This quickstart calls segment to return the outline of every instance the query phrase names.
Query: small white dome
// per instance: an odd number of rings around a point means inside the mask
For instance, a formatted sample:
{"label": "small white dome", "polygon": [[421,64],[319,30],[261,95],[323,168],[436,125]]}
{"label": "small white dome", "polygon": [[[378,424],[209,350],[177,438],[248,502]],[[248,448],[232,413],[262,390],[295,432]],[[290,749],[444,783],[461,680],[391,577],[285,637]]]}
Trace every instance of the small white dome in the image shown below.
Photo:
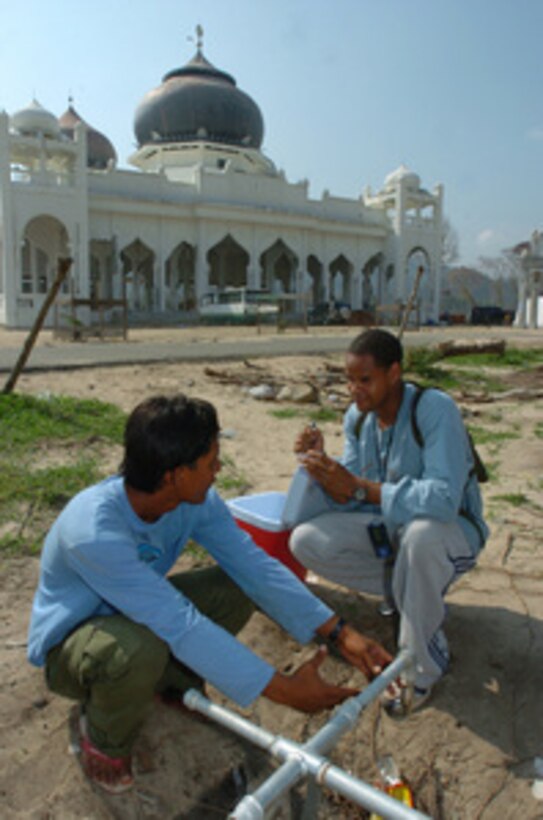
{"label": "small white dome", "polygon": [[29,106],[20,110],[10,117],[10,122],[11,128],[23,135],[37,135],[41,133],[46,137],[53,138],[59,137],[60,133],[60,127],[57,118],[50,112],[45,109],[34,99]]}
{"label": "small white dome", "polygon": [[409,170],[403,163],[399,168],[389,174],[385,179],[385,185],[387,188],[395,185],[402,181],[406,182],[411,187],[420,188],[420,177],[415,173]]}

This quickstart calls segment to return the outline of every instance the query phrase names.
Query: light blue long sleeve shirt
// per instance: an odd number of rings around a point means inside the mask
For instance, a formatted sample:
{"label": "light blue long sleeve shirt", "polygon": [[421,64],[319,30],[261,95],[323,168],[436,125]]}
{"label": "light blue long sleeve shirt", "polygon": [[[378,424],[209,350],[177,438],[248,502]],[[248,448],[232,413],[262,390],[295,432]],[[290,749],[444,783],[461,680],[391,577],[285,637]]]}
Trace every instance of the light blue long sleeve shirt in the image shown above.
{"label": "light blue long sleeve shirt", "polygon": [[439,390],[425,390],[416,409],[417,423],[423,438],[423,447],[418,446],[412,431],[411,407],[418,388],[405,382],[402,402],[394,426],[380,431],[375,413],[367,413],[358,436],[355,428],[360,415],[355,403],[350,406],[344,417],[345,443],[341,463],[354,474],[381,483],[381,508],[364,506],[381,514],[391,536],[413,519],[426,517],[445,522],[457,521],[462,528],[475,556],[481,548],[488,535],[488,529],[483,519],[481,494],[476,477],[472,473],[473,459],[465,427],[458,407],[451,397]]}
{"label": "light blue long sleeve shirt", "polygon": [[182,504],[153,523],[142,522],[131,507],[121,477],[115,476],[85,490],[73,498],[57,519],[46,538],[42,554],[40,578],[32,609],[28,642],[28,657],[31,663],[42,667],[49,650],[63,640],[73,629],[93,616],[121,613],[133,621],[144,624],[168,644],[173,655],[240,705],[245,706],[260,694],[276,670],[222,628],[200,613],[187,598],[167,581],[166,576],[190,539],[203,546],[256,604],[300,642],[305,643],[314,637],[316,629],[332,616],[333,611],[316,598],[289,570],[254,544],[250,536],[237,526],[227,506],[213,488],[209,491],[204,502],[198,505]]}

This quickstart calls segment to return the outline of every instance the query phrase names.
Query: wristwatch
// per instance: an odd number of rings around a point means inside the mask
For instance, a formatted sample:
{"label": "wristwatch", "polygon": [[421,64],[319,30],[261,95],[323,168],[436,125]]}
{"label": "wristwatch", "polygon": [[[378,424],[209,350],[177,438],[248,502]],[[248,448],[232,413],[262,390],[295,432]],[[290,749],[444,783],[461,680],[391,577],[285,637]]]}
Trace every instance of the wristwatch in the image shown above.
{"label": "wristwatch", "polygon": [[353,492],[351,497],[354,500],[361,502],[365,501],[367,497],[367,492],[365,488],[358,485]]}
{"label": "wristwatch", "polygon": [[331,643],[335,645],[337,644],[341,632],[348,622],[342,617],[339,617],[338,621],[334,627],[327,636],[327,640]]}

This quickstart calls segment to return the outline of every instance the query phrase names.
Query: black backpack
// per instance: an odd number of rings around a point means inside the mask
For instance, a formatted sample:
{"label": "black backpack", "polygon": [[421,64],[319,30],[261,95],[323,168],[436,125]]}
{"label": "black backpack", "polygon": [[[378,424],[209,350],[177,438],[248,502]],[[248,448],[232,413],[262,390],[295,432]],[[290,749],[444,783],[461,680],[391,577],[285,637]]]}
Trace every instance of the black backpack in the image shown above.
{"label": "black backpack", "polygon": [[[424,444],[424,440],[417,419],[416,411],[421,398],[424,392],[428,389],[434,389],[439,390],[439,388],[429,388],[412,382],[417,391],[414,397],[411,407],[411,424],[413,436],[418,446],[422,448]],[[486,483],[489,479],[488,473],[484,464],[476,448],[471,435],[466,428],[466,432],[471,450],[474,465],[469,475],[475,475],[479,483]],[[363,423],[366,417],[366,413],[361,413],[355,424],[355,437],[359,437]]]}

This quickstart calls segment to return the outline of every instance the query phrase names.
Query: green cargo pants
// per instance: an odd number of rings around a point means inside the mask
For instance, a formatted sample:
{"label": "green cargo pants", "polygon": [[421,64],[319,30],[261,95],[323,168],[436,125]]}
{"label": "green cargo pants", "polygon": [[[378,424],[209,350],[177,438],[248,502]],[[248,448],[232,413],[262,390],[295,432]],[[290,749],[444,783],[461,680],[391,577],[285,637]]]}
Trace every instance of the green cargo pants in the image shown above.
{"label": "green cargo pants", "polygon": [[[173,689],[182,692],[192,687],[202,688],[202,679],[172,656],[167,644],[146,627],[131,621],[123,615],[95,617],[84,623],[47,654],[46,677],[48,686],[53,692],[81,702],[86,712],[90,739],[98,748],[111,757],[125,756],[129,753],[155,693]],[[169,576],[168,580],[195,604],[198,610],[231,633],[236,634],[245,624],[254,610],[254,605],[234,582],[217,566]]]}

